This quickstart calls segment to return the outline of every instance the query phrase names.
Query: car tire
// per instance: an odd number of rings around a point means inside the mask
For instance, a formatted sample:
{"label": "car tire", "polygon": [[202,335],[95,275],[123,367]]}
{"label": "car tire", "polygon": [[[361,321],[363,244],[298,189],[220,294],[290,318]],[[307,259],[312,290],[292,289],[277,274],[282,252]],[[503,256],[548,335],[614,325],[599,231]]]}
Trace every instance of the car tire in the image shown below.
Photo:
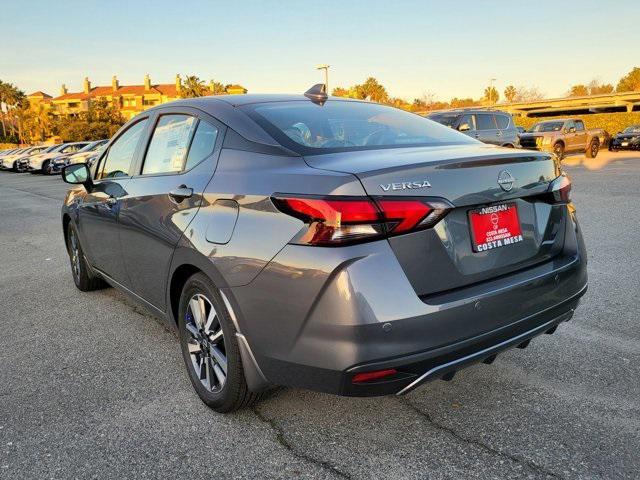
{"label": "car tire", "polygon": [[565,148],[564,144],[560,142],[556,142],[553,146],[553,150],[554,154],[558,157],[559,160],[563,160],[565,152]]}
{"label": "car tire", "polygon": [[10,169],[14,172],[19,172],[18,168],[18,164],[16,160],[13,164],[12,169]]}
{"label": "car tire", "polygon": [[66,237],[67,243],[67,250],[69,255],[74,283],[78,289],[84,292],[103,288],[107,285],[102,279],[94,275],[91,271],[84,256],[77,233],[75,226],[70,222],[67,227],[67,233]]}
{"label": "car tire", "polygon": [[592,139],[585,153],[587,158],[595,158],[597,155],[599,150],[600,144],[598,140],[596,139]]}
{"label": "car tire", "polygon": [[206,275],[197,272],[187,280],[182,291],[178,312],[178,324],[181,349],[189,377],[196,392],[203,402],[212,409],[220,413],[227,413],[251,405],[261,397],[261,393],[254,393],[249,390],[245,378],[234,324],[216,287]]}
{"label": "car tire", "polygon": [[41,173],[44,175],[49,175],[50,173],[49,171],[50,161],[46,160],[42,165],[41,169]]}

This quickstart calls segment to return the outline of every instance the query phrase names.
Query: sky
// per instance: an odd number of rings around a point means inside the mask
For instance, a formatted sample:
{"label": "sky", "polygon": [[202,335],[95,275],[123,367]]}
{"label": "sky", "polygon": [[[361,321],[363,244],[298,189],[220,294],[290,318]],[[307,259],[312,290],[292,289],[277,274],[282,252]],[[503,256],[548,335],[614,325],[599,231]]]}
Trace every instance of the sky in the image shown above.
{"label": "sky", "polygon": [[376,1],[303,1],[261,1],[248,0],[204,1],[176,0],[134,1],[23,1],[0,0],[2,43],[0,51],[0,80],[14,83],[27,94],[39,89],[57,97],[62,82],[72,91],[81,91],[83,78],[88,75],[93,85],[110,85],[112,75],[117,75],[121,84],[142,84],[144,75],[149,74],[153,83],[173,83],[176,73],[197,75],[200,79],[242,84],[251,93],[302,93],[313,84],[324,80],[317,64],[330,64],[330,87],[355,85],[374,75],[392,95],[410,100],[428,93],[443,101],[455,96],[479,98],[492,77],[501,95],[506,85],[536,87],[548,97],[562,96],[572,84],[587,83],[593,79],[614,84],[635,66],[640,66],[640,1],[500,1]]}

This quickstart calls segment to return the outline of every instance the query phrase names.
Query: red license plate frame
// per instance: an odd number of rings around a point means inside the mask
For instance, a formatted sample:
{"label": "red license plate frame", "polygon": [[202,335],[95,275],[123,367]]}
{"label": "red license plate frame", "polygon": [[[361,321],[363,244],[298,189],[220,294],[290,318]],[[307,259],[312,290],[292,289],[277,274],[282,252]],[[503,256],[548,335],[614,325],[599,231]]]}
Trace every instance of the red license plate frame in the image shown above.
{"label": "red license plate frame", "polygon": [[520,222],[516,203],[510,202],[486,206],[468,211],[470,233],[472,244],[472,248],[474,252],[483,252],[494,249],[513,245],[523,241],[522,230]]}

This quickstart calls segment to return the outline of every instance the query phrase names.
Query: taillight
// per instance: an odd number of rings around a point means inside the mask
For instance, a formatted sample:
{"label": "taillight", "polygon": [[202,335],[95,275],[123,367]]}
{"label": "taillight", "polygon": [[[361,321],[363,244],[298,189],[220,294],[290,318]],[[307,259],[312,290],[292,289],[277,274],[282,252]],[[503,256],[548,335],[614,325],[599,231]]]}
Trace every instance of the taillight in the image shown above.
{"label": "taillight", "polygon": [[443,201],[384,197],[374,199],[367,197],[310,197],[277,195],[271,199],[279,210],[302,220],[308,226],[294,239],[295,243],[320,246],[334,246],[382,238],[388,235],[398,234],[432,226],[446,214],[451,207]]}
{"label": "taillight", "polygon": [[352,381],[354,384],[372,381],[378,380],[384,378],[395,375],[398,373],[396,369],[387,369],[381,370],[368,372],[358,373],[353,376]]}
{"label": "taillight", "polygon": [[548,190],[551,195],[551,198],[554,203],[570,203],[570,193],[572,186],[571,182],[568,176],[564,173],[558,177],[554,180],[551,183]]}

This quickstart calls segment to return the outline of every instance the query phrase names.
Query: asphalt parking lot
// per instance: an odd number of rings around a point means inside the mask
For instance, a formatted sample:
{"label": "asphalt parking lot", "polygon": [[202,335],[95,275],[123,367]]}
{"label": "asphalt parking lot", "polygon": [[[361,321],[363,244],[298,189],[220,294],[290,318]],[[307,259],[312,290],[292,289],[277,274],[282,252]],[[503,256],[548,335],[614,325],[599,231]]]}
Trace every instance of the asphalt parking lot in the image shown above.
{"label": "asphalt parking lot", "polygon": [[292,389],[277,389],[253,409],[225,416],[210,411],[193,392],[184,369],[177,339],[156,320],[113,289],[82,294],[74,288],[61,232],[59,209],[66,187],[59,178],[0,172],[0,478],[328,478],[640,478],[640,158],[638,154],[602,152],[594,161],[574,156],[565,162],[574,182],[573,194],[589,252],[590,289],[572,321],[561,326],[555,335],[539,337],[527,349],[506,351],[492,366],[479,365],[459,373],[452,382],[436,381],[402,398],[349,399]]}

